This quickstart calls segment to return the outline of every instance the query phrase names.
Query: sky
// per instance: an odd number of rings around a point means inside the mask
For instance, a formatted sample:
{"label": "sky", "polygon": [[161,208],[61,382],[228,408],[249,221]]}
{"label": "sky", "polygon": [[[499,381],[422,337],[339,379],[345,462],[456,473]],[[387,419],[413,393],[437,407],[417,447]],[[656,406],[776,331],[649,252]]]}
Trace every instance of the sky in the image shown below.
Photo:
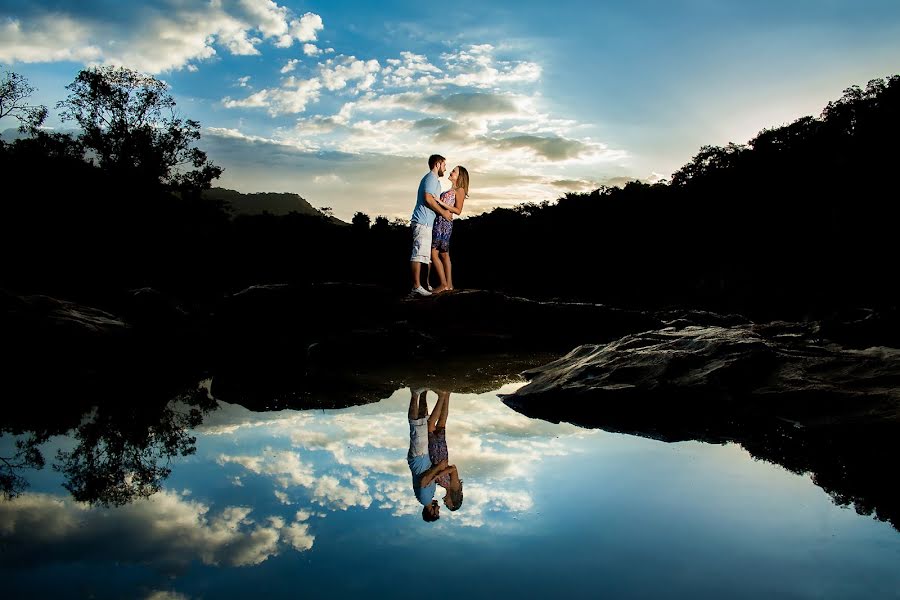
{"label": "sky", "polygon": [[[477,214],[498,206],[553,200],[570,191],[586,191],[635,179],[653,182],[668,178],[706,144],[745,143],[761,130],[818,113],[849,86],[900,72],[900,4],[895,0],[683,0],[462,2],[217,0],[0,0],[0,66],[25,76],[37,89],[33,101],[52,107],[47,127],[66,129],[53,106],[67,95],[65,88],[85,66],[122,65],[154,75],[167,83],[182,115],[202,123],[201,147],[225,172],[215,185],[245,192],[292,192],[348,221],[355,211],[408,219],[429,154],[438,153],[470,170],[471,182],[465,213]],[[17,127],[8,117],[0,122],[0,130]]]}

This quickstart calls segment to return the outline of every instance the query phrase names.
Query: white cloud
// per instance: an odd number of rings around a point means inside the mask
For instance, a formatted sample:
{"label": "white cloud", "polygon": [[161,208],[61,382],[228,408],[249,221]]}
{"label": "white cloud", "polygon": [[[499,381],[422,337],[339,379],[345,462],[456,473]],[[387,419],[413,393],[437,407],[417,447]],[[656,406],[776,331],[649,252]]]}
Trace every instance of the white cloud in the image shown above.
{"label": "white cloud", "polygon": [[238,86],[241,87],[250,87],[249,85],[249,81],[252,77],[248,75],[249,76],[240,77],[238,80]]}
{"label": "white cloud", "polygon": [[235,55],[259,55],[259,45],[269,39],[282,48],[290,46],[295,39],[302,42],[315,41],[317,33],[323,29],[322,17],[308,12],[299,19],[293,19],[290,10],[269,0],[212,0],[208,2],[180,2],[162,7],[144,6],[124,14],[125,19],[114,23],[77,15],[77,5],[67,13],[38,13],[6,20],[0,27],[0,60],[7,63],[24,62],[47,62],[70,60],[91,64],[97,63],[121,65],[151,73],[186,68],[191,61],[200,61],[214,57],[218,46]]}
{"label": "white cloud", "polygon": [[288,25],[289,9],[279,6],[271,0],[239,0],[237,7],[242,10],[246,23],[254,23],[256,28],[267,38],[280,37],[288,33]]}
{"label": "white cloud", "polygon": [[291,545],[296,551],[305,551],[312,548],[315,538],[310,532],[308,523],[295,522],[282,531],[285,541]]}
{"label": "white cloud", "polygon": [[335,510],[344,510],[355,506],[366,508],[370,506],[372,499],[364,482],[359,479],[355,479],[352,487],[342,485],[337,477],[326,475],[318,479],[312,491],[315,501],[325,507]]}
{"label": "white cloud", "polygon": [[323,86],[330,91],[342,90],[351,82],[357,82],[353,90],[360,91],[367,90],[373,85],[380,70],[380,63],[376,60],[359,60],[351,56],[338,61],[331,58],[321,66],[320,75]]}
{"label": "white cloud", "polygon": [[318,185],[322,184],[347,183],[345,180],[335,173],[330,173],[323,175],[318,175],[313,178],[313,183]]}
{"label": "white cloud", "polygon": [[91,31],[89,27],[65,15],[55,14],[38,18],[24,24],[18,19],[7,19],[0,27],[0,62],[8,63],[23,62],[82,61],[86,62],[96,60],[101,57],[102,51],[91,39]]}
{"label": "white cloud", "polygon": [[303,46],[303,53],[307,56],[316,56],[320,55],[324,52],[313,44],[309,43],[305,43]]}
{"label": "white cloud", "polygon": [[299,61],[298,59],[291,59],[281,68],[280,73],[285,74],[294,71]]}
{"label": "white cloud", "polygon": [[196,560],[209,565],[241,566],[258,564],[277,554],[285,525],[277,519],[269,519],[265,525],[253,521],[250,508],[235,506],[227,507],[214,514],[206,504],[188,499],[178,492],[166,490],[119,508],[91,507],[62,496],[28,493],[12,501],[0,502],[0,540],[4,545],[18,548],[14,560],[22,564],[101,559],[135,563],[151,563],[164,570],[179,569]]}
{"label": "white cloud", "polygon": [[388,66],[384,69],[385,81],[387,85],[398,87],[427,86],[438,81],[437,76],[442,74],[441,69],[429,62],[426,56],[415,54],[411,52],[401,52],[401,59],[387,59]]}
{"label": "white cloud", "polygon": [[283,114],[295,114],[304,112],[308,104],[317,102],[320,96],[321,84],[318,79],[303,80],[290,76],[285,80],[280,88],[270,88],[261,90],[243,99],[224,98],[222,102],[226,108],[267,108],[270,115],[275,116]]}
{"label": "white cloud", "polygon": [[323,21],[320,16],[316,14],[307,12],[299,20],[295,20],[290,23],[290,36],[300,42],[312,42],[317,40],[318,32],[324,29]]}
{"label": "white cloud", "polygon": [[316,480],[312,466],[304,463],[296,452],[286,451],[275,452],[271,448],[267,448],[259,455],[243,455],[233,456],[222,454],[217,458],[217,462],[222,465],[231,463],[240,465],[247,470],[259,475],[266,475],[271,476],[285,489],[291,486],[311,487],[315,484]]}

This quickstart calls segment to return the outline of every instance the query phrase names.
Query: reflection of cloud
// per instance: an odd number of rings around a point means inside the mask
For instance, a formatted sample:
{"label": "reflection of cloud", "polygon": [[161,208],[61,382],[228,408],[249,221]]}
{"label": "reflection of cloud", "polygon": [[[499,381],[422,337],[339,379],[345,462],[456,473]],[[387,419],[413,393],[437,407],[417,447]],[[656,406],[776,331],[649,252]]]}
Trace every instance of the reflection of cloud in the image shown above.
{"label": "reflection of cloud", "polygon": [[[266,413],[254,413],[223,403],[215,414],[218,421],[210,426],[212,432],[231,431],[235,436],[246,430],[270,439],[272,447],[280,442],[293,446],[293,450],[277,451],[268,446],[257,456],[221,456],[218,462],[239,464],[253,472],[271,477],[276,487],[276,497],[283,501],[289,499],[284,490],[293,482],[306,490],[311,501],[332,511],[374,507],[396,516],[416,515],[422,510],[412,491],[409,471],[405,458],[409,442],[406,414],[409,398],[408,390],[400,390],[382,402],[344,410]],[[565,455],[572,451],[571,439],[601,434],[596,430],[585,430],[572,425],[535,421],[509,409],[495,395],[452,394],[447,436],[450,461],[456,464],[465,483],[465,500],[462,510],[444,513],[449,521],[471,527],[488,526],[495,518],[489,516],[530,511],[534,502],[530,490],[534,474],[545,457]],[[308,513],[301,511],[296,518],[298,522],[308,518]],[[314,473],[305,461],[311,461],[321,473]],[[303,463],[297,455],[298,448],[305,452]],[[516,385],[504,386],[503,392],[513,391]],[[435,397],[430,393],[429,402],[434,405]]]}
{"label": "reflection of cloud", "polygon": [[[268,447],[259,455],[245,455],[233,456],[222,454],[218,455],[217,462],[221,465],[236,464],[256,474],[271,477],[280,488],[287,489],[292,486],[298,486],[309,490],[314,501],[322,506],[335,510],[345,510],[350,507],[358,506],[365,508],[369,506],[372,500],[368,493],[367,485],[360,479],[347,476],[350,481],[348,486],[342,485],[340,479],[332,475],[316,476],[311,465],[305,464],[295,451],[275,451]],[[291,504],[289,497],[283,490],[275,490],[275,496],[283,504]]]}
{"label": "reflection of cloud", "polygon": [[276,452],[267,447],[261,455],[255,456],[248,455],[232,456],[221,454],[216,461],[223,465],[229,463],[237,464],[256,474],[273,476],[284,489],[292,485],[298,486],[309,487],[315,483],[315,477],[311,466],[303,463],[296,452],[286,451]]}
{"label": "reflection of cloud", "polygon": [[533,508],[533,500],[529,492],[525,490],[510,489],[502,487],[464,483],[464,505],[451,516],[455,524],[471,527],[481,527],[486,524],[485,515],[490,512],[503,513],[523,513]]}
{"label": "reflection of cloud", "polygon": [[333,510],[345,510],[350,507],[357,506],[365,508],[370,506],[372,499],[367,492],[366,484],[358,479],[354,481],[355,489],[342,486],[336,477],[326,475],[318,479],[312,491],[315,500],[320,504]]}
{"label": "reflection of cloud", "polygon": [[171,591],[165,591],[157,590],[152,592],[147,596],[145,600],[187,600],[190,598],[183,594],[177,592]]}
{"label": "reflection of cloud", "polygon": [[295,549],[299,551],[304,551],[312,548],[315,537],[309,533],[309,525],[306,523],[298,522],[292,524],[283,530],[284,539],[288,543]]}
{"label": "reflection of cloud", "polygon": [[[200,559],[204,564],[237,566],[258,564],[277,553],[285,525],[281,519],[271,518],[264,524],[249,519],[251,508],[232,506],[212,515],[208,506],[172,491],[163,491],[153,496],[118,508],[93,508],[65,497],[42,494],[24,494],[15,500],[0,502],[0,538],[4,545],[16,547],[15,556],[4,552],[0,561],[15,561],[20,564],[44,563],[51,561],[106,559],[137,563],[152,563],[166,569],[178,567]],[[310,548],[313,539],[307,532]],[[299,532],[291,532],[292,540]]]}
{"label": "reflection of cloud", "polygon": [[375,486],[376,491],[374,495],[378,508],[390,511],[393,516],[400,516],[420,514],[422,510],[422,506],[412,493],[411,484],[409,477],[378,480]]}

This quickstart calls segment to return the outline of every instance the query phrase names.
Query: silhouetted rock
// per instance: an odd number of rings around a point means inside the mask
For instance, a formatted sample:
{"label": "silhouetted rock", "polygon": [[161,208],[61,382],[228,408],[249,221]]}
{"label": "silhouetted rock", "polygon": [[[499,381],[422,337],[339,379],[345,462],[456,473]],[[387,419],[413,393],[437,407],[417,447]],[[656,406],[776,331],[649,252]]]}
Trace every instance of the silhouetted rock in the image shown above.
{"label": "silhouetted rock", "polygon": [[127,291],[122,302],[121,311],[124,318],[133,326],[155,329],[171,330],[188,327],[190,317],[190,313],[177,299],[152,288],[146,287]]}
{"label": "silhouetted rock", "polygon": [[100,309],[42,295],[18,296],[0,290],[0,306],[2,310],[0,325],[6,356],[11,357],[16,365],[40,364],[51,370],[55,367],[67,372],[73,367],[88,365],[94,361],[110,360],[116,355],[126,338],[128,325],[118,317]]}
{"label": "silhouetted rock", "polygon": [[896,306],[888,309],[877,310],[871,309],[859,309],[852,311],[846,311],[823,321],[818,324],[817,331],[818,335],[849,347],[864,348],[875,346],[883,346],[900,347],[900,311]]}
{"label": "silhouetted rock", "polygon": [[364,365],[440,355],[450,351],[468,353],[549,350],[562,351],[582,342],[609,340],[627,333],[660,327],[662,323],[652,315],[589,304],[540,302],[479,290],[464,291],[414,299],[402,297],[385,288],[370,285],[332,283],[300,286],[282,285],[254,286],[224,299],[213,326],[218,354],[228,360],[267,362],[286,359],[316,364]]}

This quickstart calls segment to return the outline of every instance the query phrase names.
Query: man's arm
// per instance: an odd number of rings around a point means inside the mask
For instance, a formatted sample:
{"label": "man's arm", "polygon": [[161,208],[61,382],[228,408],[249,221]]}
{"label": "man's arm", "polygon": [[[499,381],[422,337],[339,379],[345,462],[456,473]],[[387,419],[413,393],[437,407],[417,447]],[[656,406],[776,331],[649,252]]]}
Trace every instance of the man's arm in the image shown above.
{"label": "man's arm", "polygon": [[458,478],[457,471],[455,465],[451,465],[446,467],[439,472],[435,474],[434,478],[436,479],[444,475],[448,475],[451,477],[451,481]]}
{"label": "man's arm", "polygon": [[452,214],[445,206],[435,199],[433,195],[429,193],[425,193],[424,197],[425,199],[425,204],[435,212],[447,220],[452,220]]}
{"label": "man's arm", "polygon": [[441,472],[447,467],[447,459],[441,461],[424,472],[420,481],[420,487],[427,487],[437,476]]}

